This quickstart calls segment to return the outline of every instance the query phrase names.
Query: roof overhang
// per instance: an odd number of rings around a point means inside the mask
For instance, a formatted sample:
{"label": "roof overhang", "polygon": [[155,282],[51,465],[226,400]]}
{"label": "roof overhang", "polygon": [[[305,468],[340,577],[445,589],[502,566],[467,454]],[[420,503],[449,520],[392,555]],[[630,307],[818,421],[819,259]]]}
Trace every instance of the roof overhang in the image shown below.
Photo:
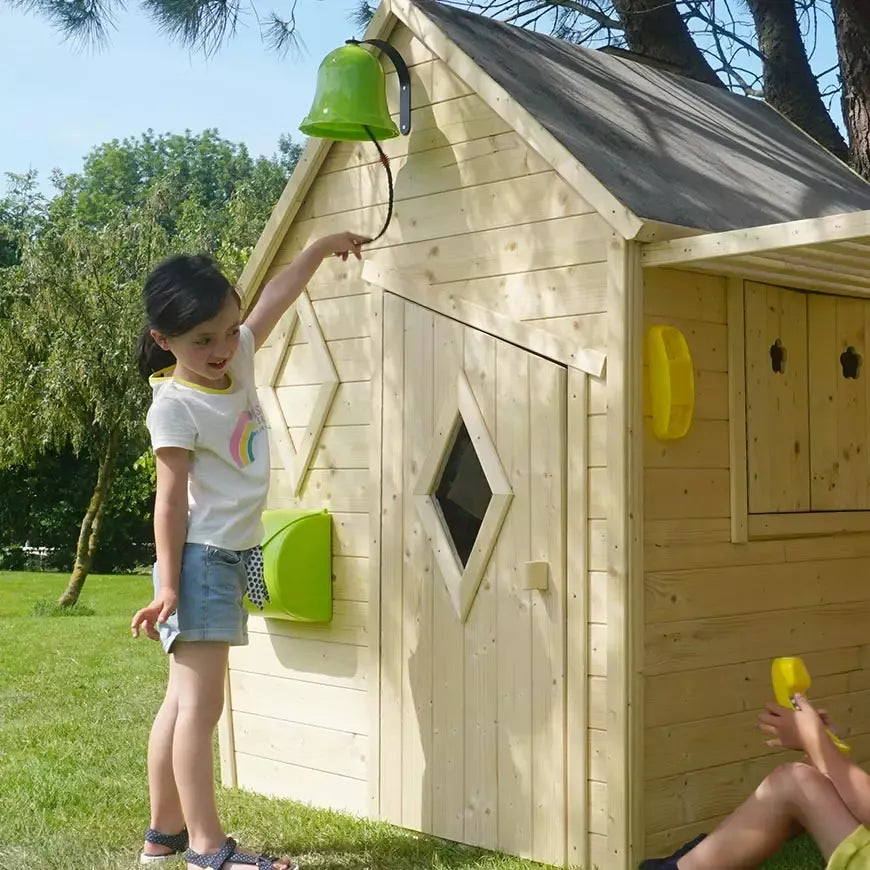
{"label": "roof overhang", "polygon": [[642,249],[641,260],[643,268],[664,267],[690,271],[709,272],[813,291],[838,293],[870,297],[870,210],[702,235],[647,244]]}

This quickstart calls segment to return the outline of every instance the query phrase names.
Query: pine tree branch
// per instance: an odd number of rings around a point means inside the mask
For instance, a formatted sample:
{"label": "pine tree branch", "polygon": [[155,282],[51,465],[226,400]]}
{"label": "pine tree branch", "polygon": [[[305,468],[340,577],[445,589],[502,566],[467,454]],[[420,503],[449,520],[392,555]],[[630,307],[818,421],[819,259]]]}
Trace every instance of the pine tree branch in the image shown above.
{"label": "pine tree branch", "polygon": [[526,15],[531,15],[543,10],[548,10],[560,7],[585,16],[589,18],[608,30],[624,31],[624,27],[621,21],[608,15],[599,9],[577,0],[546,0],[530,8],[519,8],[515,0],[493,0],[493,2],[470,2],[462,4],[465,8],[476,10],[494,16],[508,9],[518,10],[505,20],[509,22],[515,21]]}
{"label": "pine tree branch", "polygon": [[601,27],[611,30],[624,31],[624,26],[620,20],[609,17],[605,13],[586,4],[572,0],[552,0],[548,5],[555,6],[559,6],[582,14],[596,22]]}

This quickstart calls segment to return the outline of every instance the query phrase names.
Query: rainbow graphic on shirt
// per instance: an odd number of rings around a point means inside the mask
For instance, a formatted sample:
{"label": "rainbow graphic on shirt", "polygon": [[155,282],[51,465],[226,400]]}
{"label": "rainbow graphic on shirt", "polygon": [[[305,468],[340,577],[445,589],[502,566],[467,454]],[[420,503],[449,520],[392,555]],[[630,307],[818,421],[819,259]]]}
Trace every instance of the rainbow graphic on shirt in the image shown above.
{"label": "rainbow graphic on shirt", "polygon": [[230,453],[233,460],[240,469],[249,465],[255,460],[254,443],[257,435],[261,429],[260,423],[250,411],[246,411],[241,414],[230,438]]}

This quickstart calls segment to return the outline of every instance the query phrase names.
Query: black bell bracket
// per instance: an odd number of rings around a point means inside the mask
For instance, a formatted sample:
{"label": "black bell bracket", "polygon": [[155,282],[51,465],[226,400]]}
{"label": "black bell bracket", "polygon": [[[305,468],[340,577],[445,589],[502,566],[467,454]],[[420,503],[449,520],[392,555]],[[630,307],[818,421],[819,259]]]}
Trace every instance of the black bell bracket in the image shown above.
{"label": "black bell bracket", "polygon": [[400,53],[388,42],[378,39],[357,40],[353,38],[346,40],[346,44],[353,45],[368,44],[376,47],[385,53],[390,58],[397,73],[400,87],[399,101],[400,108],[399,130],[404,135],[409,135],[411,127],[411,91],[409,70]]}

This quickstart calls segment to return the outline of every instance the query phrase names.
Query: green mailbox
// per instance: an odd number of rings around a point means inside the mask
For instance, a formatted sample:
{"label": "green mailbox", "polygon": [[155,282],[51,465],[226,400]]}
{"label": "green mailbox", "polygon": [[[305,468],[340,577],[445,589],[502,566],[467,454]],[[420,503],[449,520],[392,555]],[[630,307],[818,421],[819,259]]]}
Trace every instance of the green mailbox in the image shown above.
{"label": "green mailbox", "polygon": [[327,511],[283,509],[263,512],[264,537],[262,544],[265,580],[270,600],[261,611],[245,599],[248,610],[271,618],[320,623],[332,621],[331,519]]}

